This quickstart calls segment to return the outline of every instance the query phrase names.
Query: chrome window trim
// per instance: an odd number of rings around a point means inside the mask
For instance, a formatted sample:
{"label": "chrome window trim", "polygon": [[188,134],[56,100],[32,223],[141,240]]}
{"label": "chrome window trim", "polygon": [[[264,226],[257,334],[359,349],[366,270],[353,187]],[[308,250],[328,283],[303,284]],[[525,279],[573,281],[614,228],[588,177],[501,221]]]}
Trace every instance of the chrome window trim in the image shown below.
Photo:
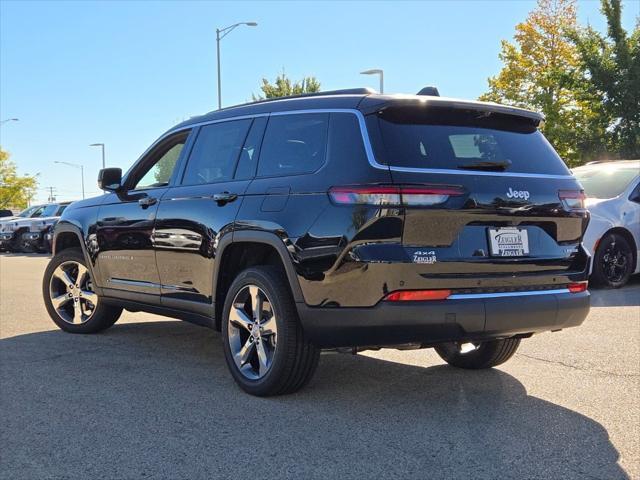
{"label": "chrome window trim", "polygon": [[272,116],[293,115],[315,113],[349,113],[355,115],[358,121],[363,142],[368,162],[373,168],[389,171],[409,173],[443,174],[450,175],[483,176],[527,178],[556,179],[575,179],[574,175],[544,174],[509,172],[464,171],[452,169],[441,169],[397,167],[380,164],[376,160],[369,137],[363,113],[356,109],[325,109],[319,108],[317,109],[305,109],[249,114],[199,122],[172,129],[167,132],[152,144],[139,158],[134,165],[159,143],[169,136],[181,131],[223,122]]}
{"label": "chrome window trim", "polygon": [[511,292],[483,293],[475,294],[451,294],[446,300],[480,299],[526,296],[532,296],[552,294],[560,294],[571,293],[567,287],[562,289],[542,290]]}

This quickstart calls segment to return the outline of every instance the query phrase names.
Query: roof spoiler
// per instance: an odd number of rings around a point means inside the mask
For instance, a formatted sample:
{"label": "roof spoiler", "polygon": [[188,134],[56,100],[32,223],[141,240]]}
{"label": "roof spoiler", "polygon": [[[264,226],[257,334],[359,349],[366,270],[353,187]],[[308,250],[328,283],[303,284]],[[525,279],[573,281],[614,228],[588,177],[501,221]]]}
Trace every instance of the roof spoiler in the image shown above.
{"label": "roof spoiler", "polygon": [[439,97],[440,95],[438,90],[437,87],[433,86],[427,86],[423,88],[417,93],[417,95],[428,96],[435,96]]}

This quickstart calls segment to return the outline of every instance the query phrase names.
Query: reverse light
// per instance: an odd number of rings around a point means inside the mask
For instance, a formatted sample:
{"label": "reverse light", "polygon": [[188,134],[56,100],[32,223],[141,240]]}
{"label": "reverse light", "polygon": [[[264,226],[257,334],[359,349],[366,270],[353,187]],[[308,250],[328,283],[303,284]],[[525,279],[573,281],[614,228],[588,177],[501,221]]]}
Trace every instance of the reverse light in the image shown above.
{"label": "reverse light", "polygon": [[573,190],[561,190],[557,193],[559,198],[563,203],[567,209],[572,210],[583,210],[585,207],[585,202],[586,196],[583,191]]}
{"label": "reverse light", "polygon": [[332,187],[328,193],[332,201],[337,204],[354,205],[362,204],[384,206],[431,206],[444,203],[452,196],[460,196],[465,193],[461,188],[453,186],[435,186],[356,186]]}
{"label": "reverse light", "polygon": [[570,293],[579,293],[584,292],[587,290],[588,286],[588,282],[586,281],[584,282],[577,282],[568,284],[568,289]]}
{"label": "reverse light", "polygon": [[452,294],[451,290],[446,290],[403,290],[395,291],[387,295],[383,300],[395,302],[404,301],[422,301],[445,300]]}

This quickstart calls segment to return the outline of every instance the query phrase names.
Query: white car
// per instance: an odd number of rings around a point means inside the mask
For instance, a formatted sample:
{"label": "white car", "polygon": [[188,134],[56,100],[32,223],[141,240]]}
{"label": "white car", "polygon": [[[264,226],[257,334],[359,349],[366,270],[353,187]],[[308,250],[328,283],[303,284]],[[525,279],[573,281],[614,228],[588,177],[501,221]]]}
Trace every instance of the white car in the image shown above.
{"label": "white car", "polygon": [[638,259],[640,255],[640,160],[618,160],[620,161],[596,162],[572,169],[573,173],[581,183],[585,191],[586,197],[585,204],[591,215],[590,221],[583,241],[586,248],[592,256],[591,279],[594,284],[613,288],[617,288],[626,284],[632,274],[640,272],[640,263]]}

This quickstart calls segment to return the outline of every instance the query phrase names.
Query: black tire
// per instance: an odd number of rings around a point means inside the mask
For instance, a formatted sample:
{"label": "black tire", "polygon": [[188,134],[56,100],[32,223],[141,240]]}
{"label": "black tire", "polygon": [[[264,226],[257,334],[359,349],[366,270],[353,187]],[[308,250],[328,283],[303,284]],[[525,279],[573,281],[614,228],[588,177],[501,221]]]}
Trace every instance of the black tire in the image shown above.
{"label": "black tire", "polygon": [[[293,393],[307,384],[315,373],[319,360],[320,350],[307,339],[301,326],[286,276],[278,268],[271,266],[259,266],[245,270],[238,275],[230,287],[225,300],[222,321],[222,335],[225,360],[234,379],[245,392],[258,396],[269,396]],[[244,375],[236,364],[231,348],[229,319],[232,305],[238,294],[250,285],[256,286],[264,292],[271,306],[277,327],[277,337],[270,367],[261,378],[251,379]]]}
{"label": "black tire", "polygon": [[610,233],[603,237],[599,243],[593,261],[593,269],[591,278],[593,285],[608,288],[619,288],[625,285],[628,281],[634,269],[633,260],[633,254],[631,246],[625,237],[616,233]]}
{"label": "black tire", "polygon": [[449,364],[455,367],[466,369],[487,369],[504,363],[514,355],[520,343],[520,338],[508,338],[474,343],[475,349],[466,353],[462,353],[460,343],[454,342],[449,342],[438,345],[435,349],[439,356]]}
{"label": "black tire", "polygon": [[[104,304],[96,294],[97,304],[88,319],[82,323],[70,323],[63,318],[53,305],[52,296],[52,277],[57,268],[64,264],[66,265],[74,262],[88,268],[81,248],[70,248],[62,251],[53,257],[50,261],[45,271],[42,287],[44,300],[47,311],[54,322],[58,327],[67,332],[74,333],[82,333],[86,334],[99,332],[112,326],[118,319],[122,312],[122,308],[110,305]],[[87,281],[91,282],[90,270]],[[73,301],[71,301],[71,307],[73,307]]]}

